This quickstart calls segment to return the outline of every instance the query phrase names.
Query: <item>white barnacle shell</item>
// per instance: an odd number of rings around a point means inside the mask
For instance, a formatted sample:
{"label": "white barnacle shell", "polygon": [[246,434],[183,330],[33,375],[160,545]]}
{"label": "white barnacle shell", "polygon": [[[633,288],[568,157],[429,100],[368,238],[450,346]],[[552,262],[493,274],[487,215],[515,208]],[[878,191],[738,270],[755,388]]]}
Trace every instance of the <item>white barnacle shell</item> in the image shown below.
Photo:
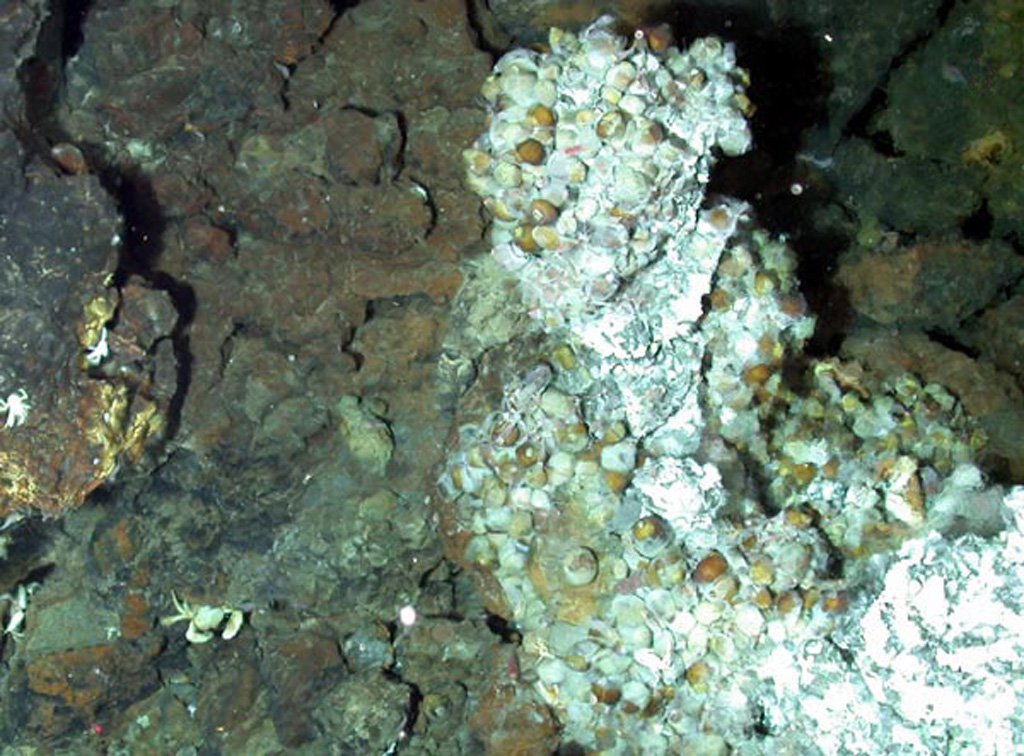
{"label": "white barnacle shell", "polygon": [[500,153],[511,149],[531,136],[531,129],[525,124],[526,114],[525,108],[517,106],[501,113],[492,120],[489,131],[489,137],[494,151]]}
{"label": "white barnacle shell", "polygon": [[[569,188],[567,182],[562,180],[554,180],[549,177],[548,182],[540,192],[540,198],[549,202],[559,209],[568,202],[570,197]],[[558,229],[564,233],[564,229]]]}
{"label": "white barnacle shell", "polygon": [[640,171],[625,165],[619,165],[614,170],[614,185],[612,189],[612,196],[616,201],[628,206],[639,204],[647,199],[651,190],[649,178]]}
{"label": "white barnacle shell", "polygon": [[636,710],[642,710],[649,704],[651,692],[648,687],[642,682],[635,680],[628,680],[622,686],[622,696],[623,702],[630,704]]}
{"label": "white barnacle shell", "polygon": [[652,559],[658,556],[674,541],[674,531],[670,523],[658,515],[648,515],[635,522],[630,531],[631,541],[634,550],[642,557]]}
{"label": "white barnacle shell", "polygon": [[564,681],[567,671],[566,665],[559,659],[553,657],[542,660],[537,666],[537,674],[540,680],[548,685],[558,685]]}
{"label": "white barnacle shell", "polygon": [[576,415],[576,404],[574,398],[554,388],[547,388],[542,395],[540,401],[540,407],[547,416],[555,418],[568,419],[573,419]]}
{"label": "white barnacle shell", "polygon": [[636,65],[627,60],[622,60],[611,67],[607,72],[605,76],[605,83],[619,90],[625,90],[635,80],[637,73]]}
{"label": "white barnacle shell", "polygon": [[547,460],[548,482],[553,486],[557,486],[572,479],[574,472],[575,460],[572,454],[566,451],[560,450],[555,450]]}
{"label": "white barnacle shell", "polygon": [[792,589],[799,585],[810,567],[813,556],[812,548],[808,545],[794,542],[785,542],[780,544],[773,558],[775,570],[771,587],[777,593]]}
{"label": "white barnacle shell", "polygon": [[764,627],[765,623],[764,617],[758,608],[752,604],[743,603],[737,606],[736,610],[735,621],[737,627],[743,634],[752,639],[756,639],[760,634]]}
{"label": "white barnacle shell", "polygon": [[600,204],[595,198],[587,196],[588,197],[582,197],[576,202],[573,214],[580,222],[586,222],[594,218],[600,210]]}
{"label": "white barnacle shell", "polygon": [[502,72],[498,82],[501,92],[514,102],[521,105],[528,105],[534,102],[534,93],[537,83],[537,77],[535,72],[518,63],[510,66]]}
{"label": "white barnacle shell", "polygon": [[[626,245],[629,240],[628,230],[614,218],[606,217],[597,217],[591,222],[592,230],[590,241],[592,245],[607,249],[617,249]],[[625,203],[625,200],[618,197],[616,192],[612,194],[616,199]],[[632,174],[637,172],[628,169]],[[638,174],[642,180],[642,174]]]}
{"label": "white barnacle shell", "polygon": [[611,610],[614,623],[616,627],[628,627],[647,624],[646,608],[644,602],[640,597],[630,594],[616,596],[612,601]]}
{"label": "white barnacle shell", "polygon": [[508,161],[502,160],[495,166],[493,175],[496,183],[500,186],[506,188],[513,188],[519,186],[522,180],[522,173],[520,168],[514,164]]}
{"label": "white barnacle shell", "polygon": [[653,634],[650,628],[644,624],[625,626],[619,629],[620,638],[626,647],[635,650],[650,647],[653,638]]}
{"label": "white barnacle shell", "polygon": [[556,55],[566,55],[571,54],[577,50],[579,45],[578,37],[574,33],[555,27],[549,29],[548,44]]}
{"label": "white barnacle shell", "polygon": [[514,572],[520,572],[526,569],[528,562],[528,551],[516,539],[510,538],[502,542],[498,549],[498,561],[500,566],[503,571]]}
{"label": "white barnacle shell", "polygon": [[551,179],[572,184],[582,183],[587,177],[587,168],[580,160],[561,151],[556,151],[550,157],[547,164],[548,175]]}
{"label": "white barnacle shell", "polygon": [[624,440],[617,443],[606,446],[601,450],[600,457],[601,466],[606,470],[624,474],[631,473],[636,464],[636,443],[631,440]]}
{"label": "white barnacle shell", "polygon": [[549,79],[541,79],[534,85],[532,93],[532,101],[543,105],[550,108],[555,105],[558,94],[558,90],[556,82]]}
{"label": "white barnacle shell", "polygon": [[633,116],[638,116],[643,113],[647,106],[646,100],[634,94],[626,94],[619,100],[618,104],[619,108]]}
{"label": "white barnacle shell", "polygon": [[610,14],[601,17],[581,33],[580,40],[586,66],[596,74],[603,74],[606,69],[620,59],[625,47],[625,40],[613,31],[614,19]]}
{"label": "white barnacle shell", "polygon": [[557,150],[565,150],[573,148],[578,144],[580,136],[580,129],[576,124],[569,122],[559,121],[555,128],[555,146]]}

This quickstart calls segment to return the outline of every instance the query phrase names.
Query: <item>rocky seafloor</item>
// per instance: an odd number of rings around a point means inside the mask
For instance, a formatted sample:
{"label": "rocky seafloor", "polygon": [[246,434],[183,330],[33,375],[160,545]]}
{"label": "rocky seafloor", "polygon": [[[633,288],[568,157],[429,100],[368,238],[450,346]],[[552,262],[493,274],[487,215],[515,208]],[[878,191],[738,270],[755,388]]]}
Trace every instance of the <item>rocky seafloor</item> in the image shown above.
{"label": "rocky seafloor", "polygon": [[1020,749],[1022,612],[1024,348],[1019,82],[1021,16],[1012,3],[855,6],[773,3],[741,10],[708,2],[388,2],[84,4],[15,2],[0,17],[0,256],[0,620],[0,753],[869,753],[1002,753]]}

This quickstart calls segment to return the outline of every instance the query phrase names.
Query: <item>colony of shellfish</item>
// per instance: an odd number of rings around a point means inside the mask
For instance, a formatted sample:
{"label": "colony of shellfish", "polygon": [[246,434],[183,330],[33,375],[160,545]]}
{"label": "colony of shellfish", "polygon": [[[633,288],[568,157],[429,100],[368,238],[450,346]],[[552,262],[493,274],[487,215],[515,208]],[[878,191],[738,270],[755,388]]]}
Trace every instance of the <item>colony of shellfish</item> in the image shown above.
{"label": "colony of shellfish", "polygon": [[[501,401],[484,413],[465,411],[439,485],[463,563],[497,583],[499,608],[523,634],[518,677],[557,715],[565,740],[607,753],[725,753],[728,748],[757,747],[755,733],[769,718],[781,733],[779,743],[804,743],[814,715],[784,660],[800,658],[866,605],[843,562],[891,548],[925,528],[934,510],[952,511],[973,480],[965,472],[977,440],[952,395],[905,375],[883,383],[838,360],[814,361],[795,385],[785,369],[814,328],[795,281],[793,253],[754,226],[747,204],[704,196],[715,156],[748,150],[746,74],[736,66],[732,46],[710,38],[677,48],[660,28],[623,39],[605,17],[577,35],[553,29],[545,51],[517,50],[501,58],[483,88],[490,116],[487,130],[464,155],[468,179],[492,217],[492,255],[515,279],[540,335],[503,381]],[[854,693],[866,707],[878,704],[863,683]]]}

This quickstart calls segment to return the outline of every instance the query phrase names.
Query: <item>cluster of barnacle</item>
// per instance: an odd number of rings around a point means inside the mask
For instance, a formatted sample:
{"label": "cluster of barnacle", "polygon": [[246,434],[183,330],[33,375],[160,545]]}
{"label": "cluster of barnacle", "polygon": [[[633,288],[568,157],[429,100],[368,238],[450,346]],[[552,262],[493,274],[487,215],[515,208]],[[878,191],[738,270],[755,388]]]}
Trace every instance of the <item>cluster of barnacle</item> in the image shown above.
{"label": "cluster of barnacle", "polygon": [[[568,389],[588,367],[583,353],[570,360],[564,344],[548,348],[547,358],[507,385],[506,397],[517,397],[515,413],[495,412],[479,425],[465,426],[442,479],[461,531],[468,534],[463,562],[488,572],[500,585],[507,612],[524,634],[521,675],[558,714],[569,735],[590,747],[612,751],[639,737],[648,753],[666,752],[682,744],[695,745],[718,736],[701,724],[741,696],[754,697],[756,662],[768,647],[762,640],[794,644],[823,633],[847,604],[841,586],[829,577],[829,548],[809,514],[796,508],[785,517],[767,518],[752,504],[741,518],[719,518],[713,511],[724,494],[708,469],[690,468],[678,460],[652,457],[621,421],[596,432],[583,408],[586,396]],[[678,468],[706,476],[703,480],[672,479],[665,471]],[[701,497],[686,497],[680,485],[706,489]],[[722,730],[736,729],[721,721]]]}
{"label": "cluster of barnacle", "polygon": [[804,314],[803,300],[795,293],[789,252],[756,231],[723,254],[705,323],[711,363],[705,373],[711,432],[739,450],[760,467],[768,484],[766,493],[775,508],[804,507],[811,509],[834,545],[851,556],[894,547],[905,538],[917,534],[926,523],[926,499],[940,492],[944,479],[960,465],[971,464],[982,441],[955,398],[938,385],[924,385],[908,373],[882,380],[871,377],[856,363],[832,359],[812,361],[798,376],[784,376],[783,365],[809,335],[813,320]]}
{"label": "cluster of barnacle", "polygon": [[[782,369],[813,332],[814,318],[809,314],[794,277],[795,259],[789,247],[759,230],[752,230],[732,240],[720,259],[713,287],[707,297],[708,307],[703,330],[707,334],[710,359],[704,374],[715,426],[712,430],[733,444],[741,444],[760,463],[767,461],[762,425],[766,416],[773,412],[788,390]],[[723,205],[703,213],[702,222],[714,225],[733,222],[720,216],[727,212]]]}
{"label": "cluster of barnacle", "polygon": [[[926,500],[940,493],[945,479],[959,466],[972,463],[981,442],[980,434],[968,422],[958,401],[937,384],[924,385],[908,373],[881,380],[873,378],[856,363],[833,359],[812,361],[799,375],[785,375],[783,368],[811,334],[813,323],[796,288],[793,256],[786,246],[757,230],[735,236],[721,257],[702,331],[707,335],[709,359],[704,373],[708,431],[742,452],[761,469],[770,502],[778,510],[809,511],[835,547],[850,556],[894,548],[905,538],[919,533],[926,522]],[[703,221],[711,223],[717,209],[705,212]]]}
{"label": "cluster of barnacle", "polygon": [[[520,674],[557,713],[565,734],[590,750],[614,752],[719,752],[748,738],[758,701],[787,689],[785,662],[820,640],[844,616],[849,600],[837,572],[838,558],[893,544],[922,526],[925,498],[954,500],[979,483],[956,466],[970,458],[974,440],[950,395],[905,376],[886,384],[865,384],[848,363],[816,361],[795,387],[783,369],[814,328],[795,282],[792,252],[753,227],[745,203],[726,199],[703,204],[714,145],[731,154],[747,148],[745,74],[735,67],[732,50],[716,40],[700,40],[680,51],[659,31],[623,40],[604,18],[577,36],[554,30],[545,52],[519,50],[502,57],[484,88],[491,113],[487,131],[465,155],[468,179],[492,215],[492,254],[519,280],[526,304],[545,332],[535,364],[506,381],[499,408],[461,429],[440,482],[463,561],[497,583],[496,601],[524,634]],[[743,477],[754,468],[768,484],[764,502]]]}
{"label": "cluster of barnacle", "polygon": [[733,155],[748,149],[750,136],[741,112],[750,105],[742,91],[745,73],[735,67],[731,49],[714,39],[700,40],[684,51],[672,45],[662,29],[639,35],[630,44],[613,31],[610,18],[601,19],[578,36],[552,29],[548,51],[516,50],[502,57],[483,89],[491,113],[487,130],[464,155],[469,185],[482,197],[493,218],[491,241],[496,258],[518,275],[530,311],[548,328],[569,324],[609,302],[626,279],[649,263],[679,234],[691,231],[715,145]]}
{"label": "cluster of barnacle", "polygon": [[835,546],[848,555],[857,556],[895,547],[905,538],[919,534],[929,523],[928,514],[958,468],[972,465],[984,437],[968,419],[958,401],[941,386],[923,383],[907,373],[879,381],[863,371],[857,363],[834,359],[812,362],[809,385],[803,392],[786,397],[786,409],[768,437],[769,457],[765,465],[773,481],[768,493],[778,504],[813,507],[821,527]]}

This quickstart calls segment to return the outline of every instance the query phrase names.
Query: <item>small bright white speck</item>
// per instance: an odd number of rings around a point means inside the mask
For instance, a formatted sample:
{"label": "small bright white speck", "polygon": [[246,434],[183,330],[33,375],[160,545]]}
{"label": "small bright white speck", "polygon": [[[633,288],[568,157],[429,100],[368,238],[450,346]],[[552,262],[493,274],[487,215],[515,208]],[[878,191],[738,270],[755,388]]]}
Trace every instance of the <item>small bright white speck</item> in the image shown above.
{"label": "small bright white speck", "polygon": [[406,627],[412,626],[417,621],[417,613],[415,609],[412,605],[405,605],[399,610],[398,617],[400,624]]}

